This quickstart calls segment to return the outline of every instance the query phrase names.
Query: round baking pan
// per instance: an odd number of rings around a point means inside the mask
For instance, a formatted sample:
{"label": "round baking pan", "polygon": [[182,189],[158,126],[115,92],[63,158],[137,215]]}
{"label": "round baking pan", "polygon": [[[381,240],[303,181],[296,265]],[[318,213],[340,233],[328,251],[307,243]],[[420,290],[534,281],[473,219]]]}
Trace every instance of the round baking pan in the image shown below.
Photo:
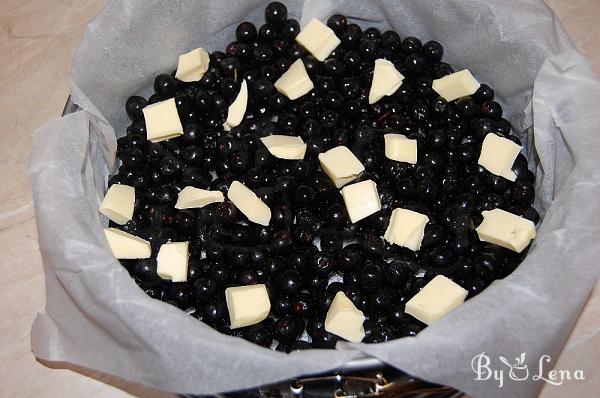
{"label": "round baking pan", "polygon": [[[405,373],[389,366],[375,358],[362,358],[351,361],[340,368],[324,373],[312,375],[307,375],[291,380],[287,380],[270,385],[260,386],[247,390],[221,393],[209,396],[185,395],[190,398],[353,398],[373,398],[377,397],[386,398],[466,398],[466,395],[450,387],[442,386],[420,380]],[[62,116],[78,111],[79,107],[69,97],[63,110]]]}

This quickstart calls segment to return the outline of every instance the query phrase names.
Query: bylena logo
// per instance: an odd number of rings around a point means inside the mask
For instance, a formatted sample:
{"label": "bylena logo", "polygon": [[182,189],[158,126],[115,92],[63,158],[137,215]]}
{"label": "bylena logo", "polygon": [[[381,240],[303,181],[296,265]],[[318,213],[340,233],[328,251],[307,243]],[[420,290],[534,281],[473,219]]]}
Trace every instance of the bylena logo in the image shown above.
{"label": "bylena logo", "polygon": [[542,380],[553,385],[562,385],[565,381],[574,380],[585,380],[583,370],[558,370],[554,369],[546,372],[543,366],[551,361],[550,355],[545,354],[540,357],[538,363],[538,368],[530,372],[529,366],[525,363],[526,353],[522,353],[511,362],[505,356],[498,356],[499,363],[493,364],[491,358],[483,352],[474,356],[471,362],[472,369],[475,374],[475,380],[496,380],[500,388],[504,386],[505,378],[515,381],[521,381],[530,379],[534,381]]}

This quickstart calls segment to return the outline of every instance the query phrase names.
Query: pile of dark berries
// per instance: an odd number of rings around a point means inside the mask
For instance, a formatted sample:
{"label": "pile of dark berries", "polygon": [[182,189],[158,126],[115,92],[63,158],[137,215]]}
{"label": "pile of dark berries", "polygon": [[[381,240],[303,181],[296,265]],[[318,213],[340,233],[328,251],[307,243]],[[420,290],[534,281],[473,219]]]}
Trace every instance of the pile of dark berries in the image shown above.
{"label": "pile of dark berries", "polygon": [[[266,23],[259,27],[245,21],[236,28],[236,39],[222,51],[211,52],[209,69],[199,82],[183,83],[166,73],[156,76],[153,93],[148,100],[134,95],[127,100],[126,110],[132,122],[118,142],[117,156],[123,164],[108,184],[123,183],[136,187],[137,196],[134,219],[123,226],[111,225],[151,241],[153,258],[121,261],[139,286],[151,297],[173,304],[221,332],[285,351],[312,347],[333,348],[338,338],[324,330],[324,317],[335,294],[341,290],[365,313],[365,342],[374,343],[417,334],[425,325],[403,312],[404,304],[438,273],[447,276],[469,291],[469,298],[479,293],[494,280],[509,275],[525,256],[479,240],[474,229],[482,220],[481,211],[500,208],[537,222],[540,215],[531,207],[534,197],[534,175],[528,168],[527,158],[520,154],[514,163],[515,183],[494,175],[477,164],[483,137],[492,132],[521,144],[503,115],[492,89],[484,83],[474,95],[447,103],[432,90],[432,80],[454,72],[451,66],[442,61],[443,47],[437,42],[399,36],[396,32],[360,27],[340,15],[332,15],[326,23],[342,41],[325,62],[319,62],[294,40],[301,28],[297,20],[288,18],[286,6],[274,1],[265,10]],[[359,180],[376,181],[383,210],[354,224],[349,222],[341,194],[321,168],[316,155],[339,145],[348,146],[367,168]],[[250,223],[228,200],[199,209],[175,210],[178,192],[188,185],[225,192],[233,180],[242,181],[273,210],[269,227]],[[223,291],[230,286],[266,283],[272,306],[270,317],[255,326],[231,330]],[[413,252],[382,240],[393,208],[410,208],[429,217],[421,250]],[[142,107],[174,96],[185,134],[161,143],[147,142]],[[161,280],[156,273],[156,254],[161,244],[170,240],[190,242],[189,282],[177,283]],[[406,78],[397,92],[370,106],[367,99],[376,58],[387,58]],[[297,58],[301,57],[316,88],[293,102],[276,90],[273,84]],[[299,135],[309,145],[304,161],[274,159],[258,138],[273,134]],[[388,160],[384,155],[383,134],[400,133],[418,141],[418,163],[414,165]],[[245,120],[228,134],[223,129],[228,107],[236,96],[243,78],[248,82],[249,100]]]}

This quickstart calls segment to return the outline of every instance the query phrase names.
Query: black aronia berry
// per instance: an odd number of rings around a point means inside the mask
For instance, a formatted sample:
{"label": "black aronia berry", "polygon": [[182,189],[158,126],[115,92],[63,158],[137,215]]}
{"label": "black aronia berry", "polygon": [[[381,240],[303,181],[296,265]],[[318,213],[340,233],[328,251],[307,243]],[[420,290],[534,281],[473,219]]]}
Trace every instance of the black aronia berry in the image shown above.
{"label": "black aronia berry", "polygon": [[[342,41],[324,62],[320,62],[294,40],[301,28],[279,1],[267,5],[264,25],[244,22],[237,27],[233,43],[211,54],[209,68],[199,82],[181,82],[171,74],[158,74],[154,84],[155,93],[147,99],[133,94],[124,105],[132,124],[118,141],[119,172],[108,181],[136,186],[135,218],[123,226],[111,225],[151,241],[153,255],[150,259],[121,261],[136,282],[150,297],[171,303],[222,332],[283,351],[308,348],[333,348],[338,338],[323,329],[327,309],[337,291],[343,291],[365,315],[366,342],[381,342],[418,333],[425,325],[403,312],[406,301],[438,274],[445,275],[470,292],[469,297],[479,293],[495,279],[504,277],[517,267],[525,255],[479,241],[474,229],[482,220],[481,211],[498,207],[538,223],[540,217],[532,205],[534,197],[534,176],[522,154],[514,164],[515,183],[492,174],[476,163],[484,137],[491,132],[519,143],[489,85],[483,83],[474,95],[448,102],[431,89],[432,81],[453,72],[452,67],[443,61],[444,50],[441,44],[374,28],[362,28],[338,14],[324,21]],[[346,145],[367,168],[360,180],[372,179],[377,184],[382,204],[381,212],[351,224],[341,194],[321,168],[316,155],[339,145]],[[186,185],[225,192],[233,180],[241,181],[253,190],[273,210],[270,226],[251,223],[228,201],[197,209],[178,210],[173,207],[179,193]],[[229,326],[224,290],[230,286],[266,284],[272,307],[268,318],[256,325],[234,330]],[[393,209],[400,207],[417,211],[430,217],[420,251],[412,252],[381,239]],[[155,144],[145,140],[146,130],[142,109],[148,105],[174,96],[184,130],[182,136]],[[190,242],[190,265],[188,282],[174,283],[160,279],[155,273],[158,247],[169,240]],[[399,90],[371,105],[367,101],[375,62],[379,57],[389,60],[406,77]],[[316,88],[294,101],[276,91],[273,84],[299,56]],[[308,146],[304,161],[284,160],[273,157],[258,139],[273,134],[301,136]],[[401,163],[385,158],[383,135],[397,132],[417,141],[419,155],[416,165]],[[222,127],[242,78],[248,82],[249,100],[243,122],[226,133]]]}

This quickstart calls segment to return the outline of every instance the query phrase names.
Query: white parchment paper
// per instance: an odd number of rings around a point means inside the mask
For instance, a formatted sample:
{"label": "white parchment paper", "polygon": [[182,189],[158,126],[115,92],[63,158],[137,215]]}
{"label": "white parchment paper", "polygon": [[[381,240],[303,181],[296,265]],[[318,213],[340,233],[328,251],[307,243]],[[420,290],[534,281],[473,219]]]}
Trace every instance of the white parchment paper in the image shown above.
{"label": "white parchment paper", "polygon": [[445,47],[445,59],[457,69],[467,67],[483,82],[490,83],[502,101],[513,125],[519,130],[537,167],[537,207],[545,213],[537,238],[525,261],[517,270],[417,336],[375,345],[340,343],[337,350],[312,350],[285,355],[217,332],[171,306],[146,296],[109,252],[97,210],[105,188],[107,174],[113,170],[117,136],[123,135],[127,122],[123,103],[133,93],[149,94],[155,74],[173,71],[179,54],[200,46],[220,50],[233,39],[235,26],[244,19],[261,23],[267,1],[217,0],[112,1],[89,26],[74,61],[71,77],[71,96],[85,110],[54,120],[35,130],[30,167],[46,281],[47,301],[45,312],[37,316],[32,329],[32,348],[38,358],[71,362],[165,390],[183,393],[206,393],[239,389],[335,368],[355,358],[371,355],[424,379],[453,386],[477,397],[534,397],[541,387],[541,381],[506,381],[501,389],[496,380],[477,381],[471,367],[472,356],[484,352],[493,359],[501,355],[511,359],[526,351],[526,364],[533,370],[544,353],[555,359],[599,274],[600,199],[600,82],[593,76],[589,63],[576,52],[552,12],[539,0],[485,2],[470,0],[287,1],[291,16],[305,21],[313,15],[323,19],[333,12],[342,12],[362,25],[396,30],[404,37],[410,35],[440,41]]}

